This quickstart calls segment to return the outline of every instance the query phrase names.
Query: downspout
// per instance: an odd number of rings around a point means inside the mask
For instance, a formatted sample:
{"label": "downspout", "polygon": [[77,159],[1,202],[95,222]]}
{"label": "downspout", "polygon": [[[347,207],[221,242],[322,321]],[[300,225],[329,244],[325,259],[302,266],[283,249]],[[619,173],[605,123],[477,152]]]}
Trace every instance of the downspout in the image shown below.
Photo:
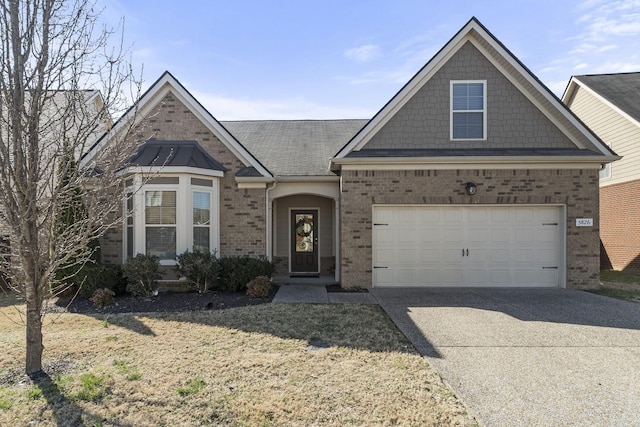
{"label": "downspout", "polygon": [[266,188],[265,203],[265,224],[266,240],[265,238],[266,246],[266,256],[269,261],[272,261],[272,246],[271,242],[272,230],[272,215],[269,213],[272,212],[272,204],[269,197],[269,192],[277,186],[277,180],[274,180],[273,184],[269,187]]}

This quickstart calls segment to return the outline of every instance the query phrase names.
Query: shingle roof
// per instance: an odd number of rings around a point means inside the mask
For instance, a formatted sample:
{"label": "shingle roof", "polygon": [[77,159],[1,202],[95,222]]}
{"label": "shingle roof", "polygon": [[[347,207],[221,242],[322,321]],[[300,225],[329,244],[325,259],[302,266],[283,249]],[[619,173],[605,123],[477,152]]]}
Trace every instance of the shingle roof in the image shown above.
{"label": "shingle roof", "polygon": [[277,121],[222,121],[221,124],[275,175],[284,176],[300,176],[333,175],[328,169],[329,161],[338,150],[344,146],[369,120],[279,120]]}
{"label": "shingle roof", "polygon": [[137,151],[129,160],[128,164],[137,166],[180,167],[192,167],[211,170],[226,171],[226,168],[209,155],[196,141],[169,141],[149,140],[139,147]]}
{"label": "shingle roof", "polygon": [[597,75],[589,75],[575,76],[574,78],[578,80],[603,97],[636,120],[640,121],[640,72],[632,73],[605,74]]}

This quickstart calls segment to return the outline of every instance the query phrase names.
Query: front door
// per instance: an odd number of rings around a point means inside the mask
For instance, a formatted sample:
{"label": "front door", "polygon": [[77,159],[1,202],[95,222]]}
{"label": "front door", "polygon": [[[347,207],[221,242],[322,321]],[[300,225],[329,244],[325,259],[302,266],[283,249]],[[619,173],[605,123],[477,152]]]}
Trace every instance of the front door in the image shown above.
{"label": "front door", "polygon": [[318,210],[291,210],[291,273],[313,273],[317,274],[319,272],[318,249],[317,222]]}

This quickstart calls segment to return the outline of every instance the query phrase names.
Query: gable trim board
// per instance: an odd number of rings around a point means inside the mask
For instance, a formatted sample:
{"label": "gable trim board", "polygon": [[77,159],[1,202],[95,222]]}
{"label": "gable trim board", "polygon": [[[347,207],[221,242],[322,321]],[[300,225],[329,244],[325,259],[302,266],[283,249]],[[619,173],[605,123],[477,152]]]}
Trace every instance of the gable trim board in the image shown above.
{"label": "gable trim board", "polygon": [[84,167],[89,164],[96,153],[104,148],[111,138],[128,127],[132,127],[139,123],[169,92],[173,93],[204,125],[239,159],[247,166],[254,167],[263,177],[274,177],[271,173],[232,135],[202,106],[170,72],[165,71],[161,77],[144,93],[136,104],[129,109],[103,137],[99,139],[81,159],[80,166]]}
{"label": "gable trim board", "polygon": [[[346,157],[349,153],[362,149],[371,139],[453,56],[468,41],[475,47],[531,102],[562,132],[579,148],[596,150],[604,156],[612,156],[613,152],[582,124],[556,97],[475,18],[472,18],[372,119],[362,130],[337,153],[333,161]],[[498,61],[485,46],[485,43],[498,54],[505,63]],[[529,88],[514,75],[514,72],[528,84]],[[606,161],[616,160],[610,157]],[[577,135],[586,139],[581,140]]]}
{"label": "gable trim board", "polygon": [[636,126],[640,127],[640,121],[629,114],[593,89],[586,83],[581,80],[579,76],[572,76],[562,97],[562,101],[565,105],[569,105],[572,98],[575,94],[578,87],[580,87],[612,109],[613,110]]}

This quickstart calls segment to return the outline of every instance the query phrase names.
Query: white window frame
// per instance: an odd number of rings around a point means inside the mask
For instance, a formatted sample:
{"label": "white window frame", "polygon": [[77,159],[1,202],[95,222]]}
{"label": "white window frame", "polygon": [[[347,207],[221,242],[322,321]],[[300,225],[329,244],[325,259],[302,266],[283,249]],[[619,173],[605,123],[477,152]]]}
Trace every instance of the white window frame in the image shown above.
{"label": "white window frame", "polygon": [[[179,185],[156,185],[153,184],[144,186],[143,196],[145,197],[145,202],[143,206],[144,228],[144,240],[145,244],[144,249],[144,253],[148,252],[146,244],[147,240],[147,233],[148,229],[159,228],[175,228],[175,244],[176,256],[179,254],[178,249],[179,238],[180,208],[180,196]],[[176,200],[175,212],[176,218],[174,224],[150,224],[146,222],[146,211],[147,207],[146,202],[146,194],[150,192],[175,192]],[[165,259],[161,259],[161,261],[168,261]]]}
{"label": "white window frame", "polygon": [[[450,141],[485,141],[487,138],[487,80],[452,80],[450,83]],[[453,89],[455,84],[476,84],[480,82],[483,86],[483,106],[482,110],[458,110],[454,112],[453,107]],[[454,113],[482,113],[483,117],[483,133],[482,138],[454,138]]]}
{"label": "white window frame", "polygon": [[[191,248],[190,251],[194,251],[194,232],[195,228],[209,228],[209,250],[211,253],[213,240],[212,235],[213,223],[215,214],[214,213],[213,192],[211,187],[203,187],[197,186],[192,184],[190,193],[191,199],[191,210],[190,208],[191,225],[190,232],[191,236],[190,240],[191,244]],[[193,214],[194,204],[193,206],[194,197],[192,196],[196,193],[203,193],[209,195],[209,225],[196,225],[193,220]]]}
{"label": "white window frame", "polygon": [[[141,175],[135,174],[133,186],[129,187],[134,199],[133,227],[134,243],[133,255],[146,253],[145,195],[147,191],[176,191],[176,256],[188,250],[193,252],[193,192],[210,192],[210,251],[220,253],[220,238],[219,234],[220,210],[219,190],[220,184],[220,177],[214,176],[187,174],[162,174],[157,177],[178,177],[178,184],[160,184],[144,183]],[[123,221],[123,263],[127,258],[126,215]],[[212,181],[212,187],[191,184],[191,178],[198,178]],[[170,266],[176,265],[176,260],[161,259],[159,264]]]}

